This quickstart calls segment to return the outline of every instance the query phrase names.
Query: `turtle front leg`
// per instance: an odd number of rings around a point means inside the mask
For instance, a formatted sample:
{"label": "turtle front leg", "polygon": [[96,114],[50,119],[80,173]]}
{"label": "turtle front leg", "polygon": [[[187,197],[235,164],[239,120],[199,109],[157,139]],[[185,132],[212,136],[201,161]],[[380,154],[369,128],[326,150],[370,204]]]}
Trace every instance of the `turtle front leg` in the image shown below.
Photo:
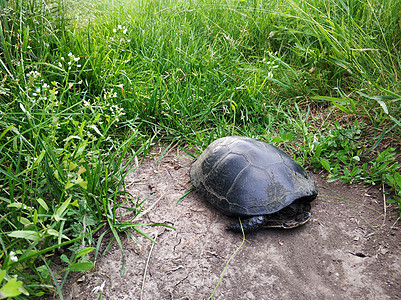
{"label": "turtle front leg", "polygon": [[[227,230],[235,232],[242,232],[242,230],[243,229],[244,232],[249,232],[258,230],[264,227],[266,222],[266,218],[265,214],[260,216],[256,216],[246,219],[241,219],[241,223],[240,225],[239,221],[236,222],[232,224],[227,227]],[[242,223],[242,228],[240,227]]]}

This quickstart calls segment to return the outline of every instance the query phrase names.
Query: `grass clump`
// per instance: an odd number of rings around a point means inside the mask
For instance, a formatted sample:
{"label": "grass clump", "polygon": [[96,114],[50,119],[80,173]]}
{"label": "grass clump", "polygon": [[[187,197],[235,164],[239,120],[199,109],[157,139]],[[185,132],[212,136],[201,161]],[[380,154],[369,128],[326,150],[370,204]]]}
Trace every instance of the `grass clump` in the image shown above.
{"label": "grass clump", "polygon": [[[295,155],[300,162],[328,170],[331,180],[360,181],[370,184],[388,184],[394,193],[393,199],[401,207],[401,183],[397,153],[400,143],[400,25],[400,1],[363,2],[355,0],[345,2],[313,0],[307,1],[218,1],[85,1],[52,1],[1,1],[0,60],[2,72],[0,87],[0,140],[1,230],[0,234],[3,287],[0,292],[22,293],[39,296],[51,290],[60,294],[69,271],[87,271],[92,265],[87,254],[94,249],[94,234],[106,226],[119,243],[118,232],[132,228],[145,235],[134,223],[121,221],[114,211],[128,200],[133,211],[140,212],[143,201],[130,200],[124,188],[124,177],[137,156],[145,154],[153,140],[179,141],[200,150],[216,138],[227,135],[247,135],[279,144]],[[60,247],[68,251],[61,257],[62,265],[56,265],[50,256]],[[74,7],[86,7],[87,11],[75,11]]]}
{"label": "grass clump", "polygon": [[[64,54],[59,49],[68,48],[70,34],[63,26],[67,23],[59,18],[60,6],[50,7],[33,2],[6,2],[7,6],[2,8],[2,54],[1,61],[4,73],[1,98],[0,141],[0,184],[2,191],[0,199],[1,221],[0,236],[3,286],[0,290],[1,298],[22,295],[40,296],[52,290],[62,297],[61,289],[70,271],[84,271],[93,267],[88,255],[94,249],[94,235],[105,226],[111,230],[118,242],[118,233],[136,225],[133,221],[125,222],[116,218],[116,210],[128,200],[127,211],[139,212],[142,204],[131,197],[125,198],[126,193],[123,183],[127,171],[140,154],[146,153],[147,145],[142,142],[146,140],[139,131],[140,123],[137,119],[124,119],[124,112],[116,100],[117,95],[111,87],[89,98],[81,86],[87,62],[71,48]],[[53,261],[54,251],[60,248],[67,252],[61,256],[62,263],[56,266]],[[126,128],[121,132],[117,132],[117,129]]]}

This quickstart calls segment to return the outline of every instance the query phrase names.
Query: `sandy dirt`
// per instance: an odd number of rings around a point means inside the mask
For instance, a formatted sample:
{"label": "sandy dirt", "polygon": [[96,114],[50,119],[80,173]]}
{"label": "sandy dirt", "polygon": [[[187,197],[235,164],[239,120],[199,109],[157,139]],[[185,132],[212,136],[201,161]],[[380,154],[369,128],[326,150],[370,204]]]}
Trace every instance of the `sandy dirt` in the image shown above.
{"label": "sandy dirt", "polygon": [[[135,232],[140,247],[131,239],[123,237],[125,264],[124,277],[120,276],[122,257],[120,249],[115,246],[97,260],[95,270],[74,277],[66,284],[64,292],[65,299],[97,299],[99,294],[91,290],[104,283],[102,299],[207,299],[218,285],[213,295],[213,299],[401,299],[401,239],[400,224],[397,220],[398,212],[389,206],[384,215],[383,196],[379,189],[360,185],[328,183],[319,174],[312,174],[319,187],[319,197],[313,202],[311,221],[299,228],[287,230],[269,229],[246,235],[244,243],[228,264],[228,261],[244,240],[242,234],[231,233],[224,229],[234,220],[213,209],[197,192],[191,192],[177,206],[176,203],[192,186],[189,180],[189,169],[193,159],[182,150],[172,149],[159,160],[163,149],[155,149],[153,154],[126,178],[128,189],[135,197],[148,198],[146,206],[156,203],[154,207],[141,221],[148,223],[162,223],[174,226],[176,230],[155,226],[146,226],[141,228],[157,240],[157,244],[153,244]],[[222,272],[226,266],[225,272],[218,286]]]}

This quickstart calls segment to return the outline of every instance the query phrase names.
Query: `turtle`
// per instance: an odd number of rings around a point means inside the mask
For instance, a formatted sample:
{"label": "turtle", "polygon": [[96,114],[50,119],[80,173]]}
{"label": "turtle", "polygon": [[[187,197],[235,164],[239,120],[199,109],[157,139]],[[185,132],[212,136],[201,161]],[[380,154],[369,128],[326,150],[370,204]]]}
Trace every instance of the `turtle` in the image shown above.
{"label": "turtle", "polygon": [[238,222],[231,224],[227,229],[236,232],[251,232],[264,228],[293,228],[304,224],[311,218],[311,202],[318,196],[318,189],[313,179],[300,164],[283,151],[272,145],[253,138],[241,136],[227,136],[213,141],[192,164],[190,171],[191,182],[197,191],[201,195],[216,208],[226,215],[239,217]]}

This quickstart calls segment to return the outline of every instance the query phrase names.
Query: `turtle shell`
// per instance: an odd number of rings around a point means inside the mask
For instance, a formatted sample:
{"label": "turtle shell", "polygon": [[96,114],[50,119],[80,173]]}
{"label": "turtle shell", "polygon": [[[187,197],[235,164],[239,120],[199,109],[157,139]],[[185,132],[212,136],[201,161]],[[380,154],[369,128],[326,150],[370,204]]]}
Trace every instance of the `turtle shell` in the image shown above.
{"label": "turtle shell", "polygon": [[310,202],[317,197],[317,187],[314,181],[302,166],[281,150],[274,146],[249,137],[230,136],[218,139],[211,143],[192,165],[190,172],[191,181],[199,193],[203,195],[212,205],[227,215],[238,216],[252,216],[272,214],[281,210],[297,200]]}

